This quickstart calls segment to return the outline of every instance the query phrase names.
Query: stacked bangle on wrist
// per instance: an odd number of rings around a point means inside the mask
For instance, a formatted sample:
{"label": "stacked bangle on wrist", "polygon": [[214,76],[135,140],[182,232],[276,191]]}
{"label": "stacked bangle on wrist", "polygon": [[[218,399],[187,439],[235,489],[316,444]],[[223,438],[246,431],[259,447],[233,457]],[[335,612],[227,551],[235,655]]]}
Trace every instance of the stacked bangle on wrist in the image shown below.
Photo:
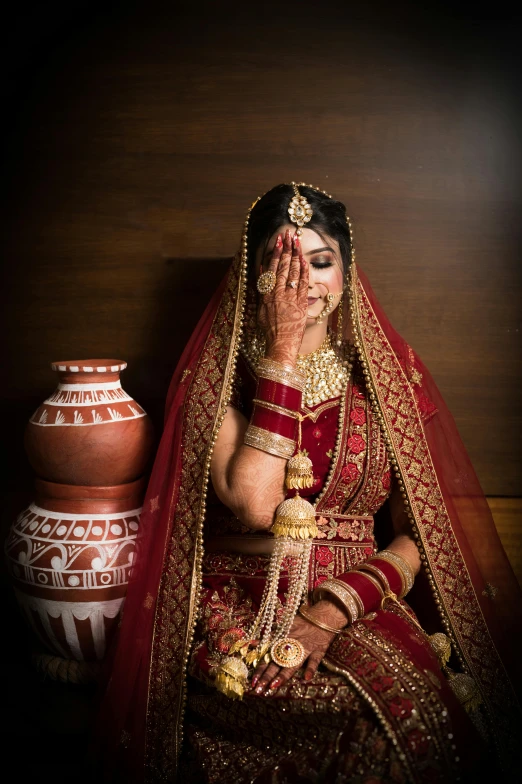
{"label": "stacked bangle on wrist", "polygon": [[414,573],[412,568],[406,560],[392,551],[383,550],[352,570],[340,575],[336,578],[324,581],[314,592],[314,600],[317,601],[329,593],[338,599],[350,615],[352,623],[379,608],[383,608],[387,600],[396,601],[401,598],[411,589],[414,579]]}
{"label": "stacked bangle on wrist", "polygon": [[385,549],[379,552],[373,557],[368,560],[375,563],[380,569],[386,573],[389,581],[391,580],[390,566],[395,568],[399,575],[401,584],[400,592],[397,592],[399,598],[403,598],[413,587],[415,576],[414,571],[410,564],[404,557],[393,551]]}
{"label": "stacked bangle on wrist", "polygon": [[298,412],[301,406],[305,377],[299,371],[264,357],[260,362],[257,369],[258,379],[253,411],[244,439],[245,444],[277,456],[289,459],[294,454],[297,442],[298,420]]}

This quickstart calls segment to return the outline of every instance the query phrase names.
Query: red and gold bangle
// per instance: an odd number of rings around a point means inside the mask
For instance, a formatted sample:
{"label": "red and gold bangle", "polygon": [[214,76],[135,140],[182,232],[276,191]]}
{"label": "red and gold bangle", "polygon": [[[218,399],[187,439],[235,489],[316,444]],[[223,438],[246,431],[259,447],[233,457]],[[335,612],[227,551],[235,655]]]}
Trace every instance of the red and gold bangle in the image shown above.
{"label": "red and gold bangle", "polygon": [[289,439],[296,441],[297,437],[298,420],[295,413],[275,406],[271,403],[266,404],[262,401],[254,399],[254,407],[250,421],[253,426],[272,432]]}
{"label": "red and gold bangle", "polygon": [[296,369],[265,357],[260,360],[256,369],[256,373],[258,377],[290,387],[301,392],[303,391],[306,383],[306,376]]}
{"label": "red and gold bangle", "polygon": [[364,608],[364,615],[374,610],[379,607],[384,595],[383,590],[376,581],[366,579],[368,576],[357,570],[352,570],[348,572],[340,575],[335,579],[344,583],[354,590],[359,596]]}
{"label": "red and gold bangle", "polygon": [[285,437],[276,433],[257,427],[251,423],[246,430],[243,442],[247,445],[276,456],[288,459],[294,454],[296,446],[296,441]]}
{"label": "red and gold bangle", "polygon": [[384,597],[384,590],[380,582],[374,577],[370,574],[362,571],[358,571],[358,574],[368,581],[374,585],[377,590],[380,601]]}
{"label": "red and gold bangle", "polygon": [[385,549],[376,554],[377,558],[386,560],[395,566],[401,575],[404,588],[398,598],[402,598],[410,591],[413,586],[415,578],[415,573],[411,565],[404,557],[393,551]]}
{"label": "red and gold bangle", "polygon": [[295,453],[299,431],[299,411],[302,400],[302,391],[306,380],[303,374],[293,368],[264,357],[259,363],[257,371],[258,377],[256,396],[253,401],[254,405],[250,422],[244,437],[245,444],[277,456],[289,459]]}
{"label": "red and gold bangle", "polygon": [[384,609],[385,603],[388,599],[397,602],[398,598],[396,593],[392,591],[386,575],[379,567],[375,566],[375,564],[366,562],[357,567],[357,570],[362,573],[369,572],[373,573],[381,583],[384,589],[384,596],[381,601],[381,609]]}
{"label": "red and gold bangle", "polygon": [[350,623],[356,622],[360,616],[359,606],[354,597],[352,592],[348,590],[348,587],[343,583],[334,579],[328,579],[315,589],[313,596],[315,602],[319,601],[326,598],[325,594],[332,594],[341,603],[348,614],[350,619]]}
{"label": "red and gold bangle", "polygon": [[381,558],[380,558],[378,553],[367,560],[365,565],[372,565],[378,568],[385,577],[387,581],[389,589],[399,597],[403,596],[406,591],[406,584],[403,575],[394,564],[390,563],[387,559]]}
{"label": "red and gold bangle", "polygon": [[302,403],[302,392],[292,386],[261,377],[258,377],[256,397],[263,400],[291,410],[300,410]]}

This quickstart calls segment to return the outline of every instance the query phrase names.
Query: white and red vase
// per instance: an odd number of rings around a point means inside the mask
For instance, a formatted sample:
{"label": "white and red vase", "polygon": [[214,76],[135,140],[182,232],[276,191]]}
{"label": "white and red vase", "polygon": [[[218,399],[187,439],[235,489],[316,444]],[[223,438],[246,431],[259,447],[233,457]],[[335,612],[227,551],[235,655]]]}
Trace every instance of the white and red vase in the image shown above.
{"label": "white and red vase", "polygon": [[[38,408],[26,427],[25,444],[29,459],[37,474],[34,502],[20,514],[10,529],[5,545],[8,572],[21,610],[34,633],[53,655],[45,660],[75,662],[75,672],[85,662],[87,673],[89,663],[102,661],[123,605],[134,555],[146,482],[144,474],[153,444],[153,427],[145,411],[122,389],[119,374],[127,364],[112,359],[53,363],[52,367],[59,375],[58,387]],[[61,670],[54,666],[48,668],[49,675]],[[61,672],[73,672],[71,668],[64,667]]]}
{"label": "white and red vase", "polygon": [[38,477],[64,484],[87,485],[116,485],[133,481],[143,474],[152,447],[153,431],[149,417],[140,405],[121,388],[120,374],[127,366],[125,362],[110,359],[61,362],[52,363],[51,367],[58,375],[58,385],[52,394],[39,406],[27,425],[25,436],[25,447],[30,462]]}

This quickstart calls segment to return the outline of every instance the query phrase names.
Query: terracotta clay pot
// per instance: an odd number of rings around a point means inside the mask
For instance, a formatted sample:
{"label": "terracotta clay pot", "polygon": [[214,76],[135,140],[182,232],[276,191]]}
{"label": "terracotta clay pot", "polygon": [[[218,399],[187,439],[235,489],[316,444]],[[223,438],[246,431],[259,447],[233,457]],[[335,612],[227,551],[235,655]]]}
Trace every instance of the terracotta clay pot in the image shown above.
{"label": "terracotta clay pot", "polygon": [[25,446],[29,460],[37,475],[49,481],[63,484],[103,486],[125,484],[143,475],[153,444],[153,428],[149,417],[140,405],[121,388],[120,374],[127,366],[125,362],[111,359],[88,360],[55,362],[50,366],[58,375],[59,382],[54,392],[39,406],[26,427]]}
{"label": "terracotta clay pot", "polygon": [[123,603],[134,556],[145,482],[144,478],[128,484],[110,487],[74,486],[53,483],[37,479],[35,501],[21,513],[9,532],[5,547],[8,572],[19,604],[28,622],[42,643],[56,656],[81,662],[98,661],[104,658],[107,642],[116,623]]}

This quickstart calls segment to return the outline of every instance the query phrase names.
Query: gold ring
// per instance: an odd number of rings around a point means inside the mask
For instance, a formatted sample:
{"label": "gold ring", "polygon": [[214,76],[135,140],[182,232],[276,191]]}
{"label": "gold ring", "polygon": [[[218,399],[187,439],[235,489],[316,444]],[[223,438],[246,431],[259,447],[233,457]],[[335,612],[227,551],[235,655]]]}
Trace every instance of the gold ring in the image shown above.
{"label": "gold ring", "polygon": [[257,280],[257,290],[262,294],[267,294],[272,292],[275,287],[276,283],[276,275],[273,271],[269,270],[260,275]]}
{"label": "gold ring", "polygon": [[271,648],[271,658],[274,663],[281,667],[299,667],[304,661],[306,657],[306,652],[301,642],[293,638],[283,638],[275,643]]}
{"label": "gold ring", "polygon": [[293,280],[287,283],[287,287],[290,287],[294,289],[297,287],[297,281]]}

